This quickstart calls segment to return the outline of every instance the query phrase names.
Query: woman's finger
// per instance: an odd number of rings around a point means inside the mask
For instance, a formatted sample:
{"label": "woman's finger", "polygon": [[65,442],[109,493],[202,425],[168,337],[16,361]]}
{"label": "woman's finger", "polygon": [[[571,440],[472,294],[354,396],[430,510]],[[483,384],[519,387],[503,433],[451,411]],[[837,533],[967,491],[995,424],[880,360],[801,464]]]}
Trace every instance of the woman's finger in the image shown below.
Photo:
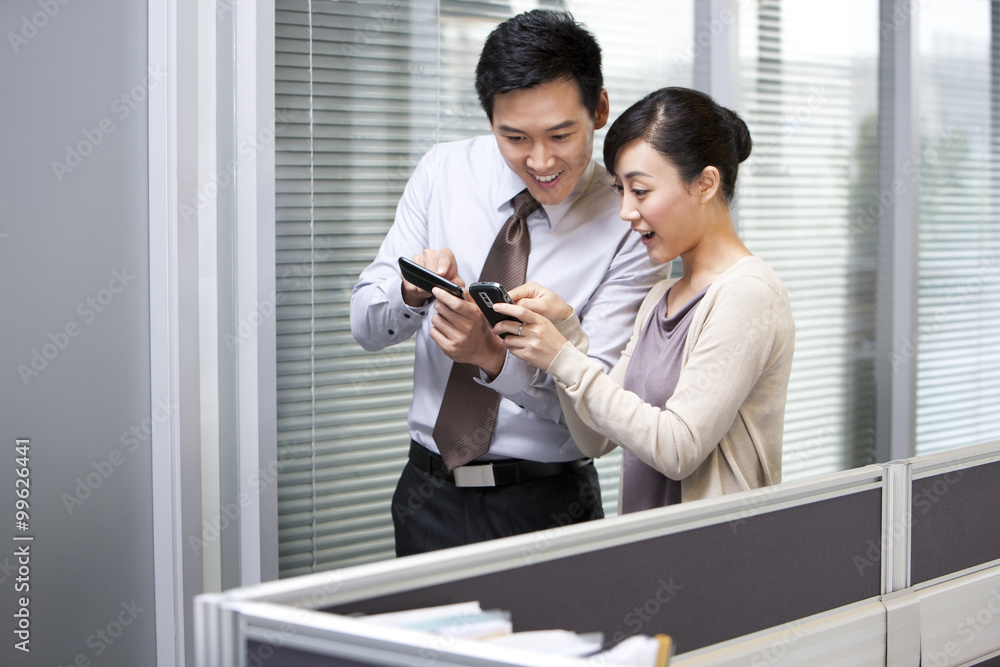
{"label": "woman's finger", "polygon": [[534,323],[539,321],[540,316],[533,311],[520,305],[503,303],[494,303],[494,310],[499,313],[512,316],[526,323]]}
{"label": "woman's finger", "polygon": [[514,337],[515,339],[519,334],[519,332],[523,326],[521,323],[509,321],[502,321],[494,326],[493,330],[497,335],[506,334],[506,335],[502,337],[505,343],[509,345]]}
{"label": "woman's finger", "polygon": [[548,290],[536,282],[532,281],[508,290],[509,295],[514,302],[526,298],[536,298],[548,291]]}

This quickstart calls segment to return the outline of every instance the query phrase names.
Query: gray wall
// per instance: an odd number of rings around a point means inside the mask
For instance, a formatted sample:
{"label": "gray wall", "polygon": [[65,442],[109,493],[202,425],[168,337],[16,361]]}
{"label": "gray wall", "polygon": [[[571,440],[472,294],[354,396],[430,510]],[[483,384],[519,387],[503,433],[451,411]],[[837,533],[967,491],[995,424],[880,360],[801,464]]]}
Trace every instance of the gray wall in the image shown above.
{"label": "gray wall", "polygon": [[[163,85],[162,78],[147,76],[146,3],[127,0],[2,0],[0,8],[0,147],[0,351],[0,665],[155,665],[150,434],[171,408],[150,409],[146,94],[149,86]],[[28,531],[15,526],[16,441],[29,438],[30,499]],[[29,597],[30,654],[15,649],[20,597]],[[17,547],[30,544],[29,592],[17,592]],[[33,536],[32,542],[15,542],[14,536]]]}

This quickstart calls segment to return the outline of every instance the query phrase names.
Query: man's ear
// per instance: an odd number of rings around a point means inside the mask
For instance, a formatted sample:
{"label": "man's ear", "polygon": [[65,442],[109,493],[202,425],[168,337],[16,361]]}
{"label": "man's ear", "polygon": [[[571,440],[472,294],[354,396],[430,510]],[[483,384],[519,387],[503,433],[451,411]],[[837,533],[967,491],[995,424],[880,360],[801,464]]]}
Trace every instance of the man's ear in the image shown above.
{"label": "man's ear", "polygon": [[718,194],[722,186],[720,173],[716,167],[709,165],[703,169],[700,177],[695,185],[696,191],[702,204],[707,203]]}
{"label": "man's ear", "polygon": [[606,125],[610,114],[610,106],[608,94],[606,89],[602,89],[600,95],[594,118],[594,129],[599,130]]}

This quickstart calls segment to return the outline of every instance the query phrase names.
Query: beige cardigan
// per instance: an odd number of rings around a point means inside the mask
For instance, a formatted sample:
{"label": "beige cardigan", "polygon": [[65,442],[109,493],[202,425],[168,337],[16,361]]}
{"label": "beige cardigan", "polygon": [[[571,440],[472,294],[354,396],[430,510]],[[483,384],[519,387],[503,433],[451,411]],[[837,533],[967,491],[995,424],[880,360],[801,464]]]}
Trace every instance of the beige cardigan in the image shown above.
{"label": "beige cardigan", "polygon": [[780,483],[784,410],[794,345],[794,328],[788,296],[773,270],[762,260],[751,255],[740,260],[712,283],[696,310],[684,345],[681,371],[675,391],[664,408],[650,405],[621,385],[642,328],[674,280],[662,281],[653,287],[640,307],[633,335],[610,375],[605,373],[600,363],[586,356],[588,341],[575,314],[557,327],[569,339],[546,370],[556,379],[559,398],[571,433],[578,447],[588,456],[600,456],[620,445],[669,478],[681,480],[683,502]]}

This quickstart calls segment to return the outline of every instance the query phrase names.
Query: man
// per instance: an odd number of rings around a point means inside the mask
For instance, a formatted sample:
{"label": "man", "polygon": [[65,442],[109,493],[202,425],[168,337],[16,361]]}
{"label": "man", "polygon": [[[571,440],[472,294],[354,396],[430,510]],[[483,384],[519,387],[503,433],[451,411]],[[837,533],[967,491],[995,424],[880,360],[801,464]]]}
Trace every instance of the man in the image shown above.
{"label": "man", "polygon": [[[436,289],[431,294],[402,279],[396,260],[404,256],[463,286],[479,280],[506,281],[509,288],[532,279],[560,294],[579,315],[590,338],[590,354],[610,368],[626,343],[639,302],[663,271],[650,262],[638,238],[619,217],[618,201],[605,170],[592,161],[594,131],[606,125],[610,107],[602,76],[600,49],[594,37],[567,13],[537,10],[513,17],[496,28],[486,40],[476,71],[476,89],[494,134],[435,146],[423,157],[405,188],[394,222],[373,263],[362,272],[351,299],[352,334],[366,350],[378,350],[416,335],[413,401],[409,413],[410,453],[392,501],[397,556],[407,555],[603,517],[597,474],[591,461],[584,459],[568,434],[551,379],[507,353],[503,340],[494,334],[476,304]],[[497,407],[483,409],[479,404],[499,400]]]}

